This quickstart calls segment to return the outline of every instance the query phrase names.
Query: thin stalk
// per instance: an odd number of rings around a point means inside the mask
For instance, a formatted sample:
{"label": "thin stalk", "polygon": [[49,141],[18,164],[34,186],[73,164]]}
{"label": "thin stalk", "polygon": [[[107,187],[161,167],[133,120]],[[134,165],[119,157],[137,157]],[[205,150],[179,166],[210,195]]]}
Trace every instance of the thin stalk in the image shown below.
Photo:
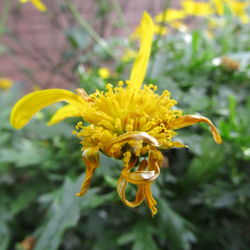
{"label": "thin stalk", "polygon": [[113,0],[113,3],[114,9],[117,15],[120,19],[120,23],[123,27],[127,27],[127,26],[124,15],[122,9],[121,5],[120,0]]}
{"label": "thin stalk", "polygon": [[3,4],[3,9],[1,14],[0,25],[0,40],[5,31],[5,29],[4,29],[7,24],[8,19],[11,7],[11,1],[9,0],[5,0]]}
{"label": "thin stalk", "polygon": [[[167,10],[169,7],[171,3],[171,0],[164,0],[163,12],[164,10],[163,20],[165,20],[166,13],[165,10]],[[151,61],[150,74],[148,75],[152,75],[152,73],[154,70],[156,58],[155,54],[157,53],[154,53]],[[162,40],[161,35],[157,35],[155,40],[155,44],[158,46],[159,41],[161,38]]]}
{"label": "thin stalk", "polygon": [[72,4],[70,0],[65,0],[66,3],[72,15],[79,23],[84,29],[96,42],[104,51],[117,61],[116,57],[115,56],[109,46],[106,41],[99,36],[93,29],[90,25],[78,11],[74,5]]}

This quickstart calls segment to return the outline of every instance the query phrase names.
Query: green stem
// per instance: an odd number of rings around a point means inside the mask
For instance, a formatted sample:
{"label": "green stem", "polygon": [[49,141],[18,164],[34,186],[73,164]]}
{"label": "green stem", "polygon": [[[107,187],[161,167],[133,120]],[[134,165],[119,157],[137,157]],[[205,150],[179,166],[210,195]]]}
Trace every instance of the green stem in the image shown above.
{"label": "green stem", "polygon": [[[158,47],[156,51],[153,52],[155,52],[152,56],[150,71],[150,74],[148,75],[152,75],[152,73],[154,70],[156,58],[155,54],[156,55],[158,51]],[[165,20],[166,12],[165,12],[169,7],[171,3],[171,0],[164,0],[163,12],[164,10],[163,20]],[[161,36],[160,34],[156,36],[155,42],[156,46],[158,46],[159,40],[163,38]]]}
{"label": "green stem", "polygon": [[78,11],[74,5],[72,4],[70,0],[65,0],[66,3],[70,11],[73,16],[86,31],[96,42],[104,51],[117,61],[117,60],[115,56],[107,43],[107,42],[98,35],[84,18]]}
{"label": "green stem", "polygon": [[127,27],[125,19],[123,13],[120,2],[119,0],[113,0],[113,3],[114,9],[118,17],[119,19],[120,17],[120,23],[123,27]]}
{"label": "green stem", "polygon": [[11,1],[9,0],[5,0],[3,4],[3,8],[0,21],[0,40],[5,31],[5,26],[7,25],[8,17],[10,12],[11,6]]}

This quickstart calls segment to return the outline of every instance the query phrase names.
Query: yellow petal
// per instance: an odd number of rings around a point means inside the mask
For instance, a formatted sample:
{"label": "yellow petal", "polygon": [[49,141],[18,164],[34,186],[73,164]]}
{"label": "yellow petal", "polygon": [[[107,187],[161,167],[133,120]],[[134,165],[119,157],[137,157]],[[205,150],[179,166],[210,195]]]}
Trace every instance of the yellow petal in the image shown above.
{"label": "yellow petal", "polygon": [[49,89],[47,90],[42,90],[31,93],[25,96],[18,101],[14,106],[11,113],[10,120],[11,125],[16,129],[20,129],[28,123],[32,118],[32,116],[42,109],[52,104],[57,102],[64,101],[69,103],[75,106],[80,110],[86,108],[87,103],[78,95],[70,91],[65,90],[61,89]]}
{"label": "yellow petal", "polygon": [[178,129],[192,125],[200,122],[204,122],[208,124],[210,127],[211,132],[216,143],[220,144],[221,142],[222,144],[222,140],[218,131],[214,125],[210,120],[205,117],[196,115],[185,115],[175,120],[174,124],[173,122],[173,127],[174,129]]}
{"label": "yellow petal", "polygon": [[82,196],[88,191],[92,177],[97,167],[99,167],[99,148],[97,147],[93,147],[85,150],[84,151],[82,155],[86,166],[87,167],[86,174],[84,181],[81,186],[80,192],[75,194],[77,195],[75,196]]}
{"label": "yellow petal", "polygon": [[131,84],[128,86],[132,89],[140,89],[141,86],[145,77],[146,72],[151,51],[151,47],[154,33],[154,27],[155,27],[152,19],[149,15],[148,13],[144,12],[144,14],[141,21],[140,28],[140,43],[141,43],[139,52],[135,60],[131,71],[130,78]]}
{"label": "yellow petal", "polygon": [[168,23],[176,20],[180,20],[185,18],[186,16],[185,12],[182,10],[172,9],[168,9],[159,14],[155,17],[155,21],[160,23],[164,22]]}
{"label": "yellow petal", "polygon": [[219,15],[223,15],[224,13],[224,4],[222,0],[212,0],[213,3],[215,7],[216,11]]}
{"label": "yellow petal", "polygon": [[82,115],[82,114],[79,109],[75,106],[70,104],[68,104],[57,110],[57,112],[55,113],[47,124],[48,126],[53,125],[62,121],[67,118],[74,117],[81,117]]}
{"label": "yellow petal", "polygon": [[43,1],[37,0],[31,0],[32,3],[39,11],[44,12],[48,9],[47,8],[42,2]]}

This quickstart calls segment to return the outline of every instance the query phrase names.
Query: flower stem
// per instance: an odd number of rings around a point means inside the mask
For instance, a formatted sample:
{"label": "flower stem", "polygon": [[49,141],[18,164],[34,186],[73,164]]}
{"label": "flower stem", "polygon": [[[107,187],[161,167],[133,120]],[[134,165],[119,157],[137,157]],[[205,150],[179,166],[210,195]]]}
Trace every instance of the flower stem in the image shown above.
{"label": "flower stem", "polygon": [[74,6],[70,0],[65,0],[66,3],[70,11],[73,16],[85,30],[96,42],[104,51],[117,61],[117,60],[114,54],[105,40],[100,37],[93,29],[91,26],[85,19],[78,11],[75,6]]}

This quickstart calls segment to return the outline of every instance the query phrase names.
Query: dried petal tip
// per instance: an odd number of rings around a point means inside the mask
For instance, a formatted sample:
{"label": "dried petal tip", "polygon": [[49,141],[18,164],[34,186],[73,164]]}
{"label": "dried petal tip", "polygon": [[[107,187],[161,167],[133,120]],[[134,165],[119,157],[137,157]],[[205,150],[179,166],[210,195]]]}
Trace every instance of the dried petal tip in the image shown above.
{"label": "dried petal tip", "polygon": [[222,139],[218,131],[212,122],[207,118],[202,116],[196,115],[185,115],[175,120],[175,121],[173,124],[173,128],[175,129],[179,129],[185,127],[190,126],[197,123],[202,122],[203,122],[207,123],[210,127],[211,132],[215,141],[217,144],[221,144],[222,143]]}

